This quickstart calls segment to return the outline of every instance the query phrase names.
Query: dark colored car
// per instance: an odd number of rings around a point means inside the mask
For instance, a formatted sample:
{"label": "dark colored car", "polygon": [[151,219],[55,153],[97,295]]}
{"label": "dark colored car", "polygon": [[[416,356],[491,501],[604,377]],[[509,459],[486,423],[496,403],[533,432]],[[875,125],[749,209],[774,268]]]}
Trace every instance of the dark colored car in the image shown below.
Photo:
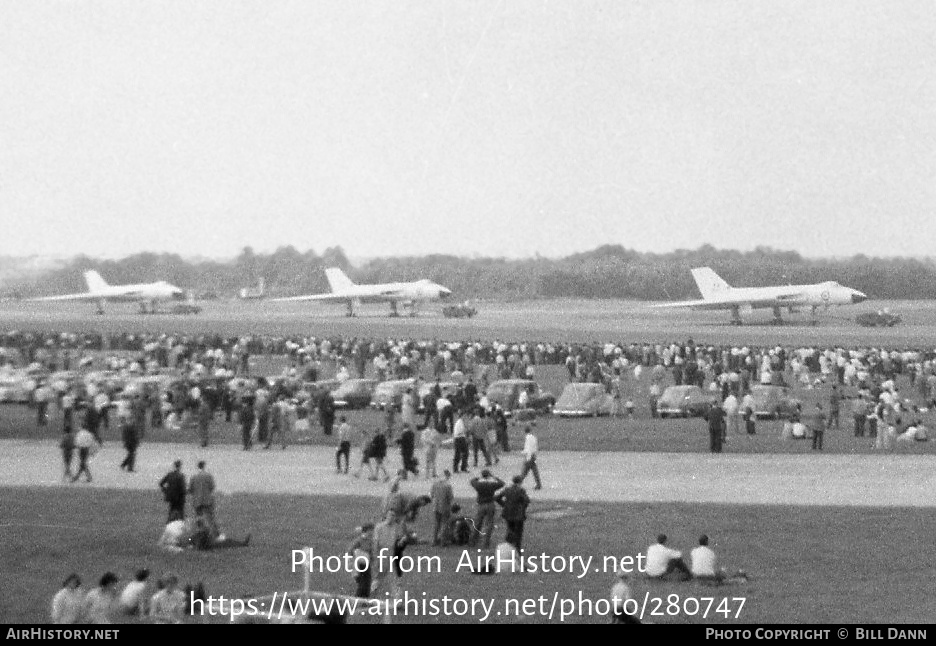
{"label": "dark colored car", "polygon": [[535,381],[518,379],[497,380],[488,387],[486,395],[490,403],[499,405],[508,416],[514,411],[520,409],[519,402],[521,390],[526,390],[528,399],[526,408],[538,412],[550,412],[556,400],[553,395],[542,390]]}
{"label": "dark colored car", "polygon": [[443,308],[442,313],[447,318],[471,318],[477,314],[477,309],[465,303],[461,304],[450,305]]}
{"label": "dark colored car", "polygon": [[797,411],[797,407],[801,402],[791,396],[789,388],[775,385],[753,385],[751,389],[751,394],[754,401],[754,415],[759,418],[766,417],[777,419],[790,419]]}
{"label": "dark colored car", "polygon": [[595,383],[569,383],[564,388],[552,409],[553,415],[575,417],[611,415],[613,411],[614,403],[613,397],[606,390],[603,384]]}
{"label": "dark colored car", "polygon": [[372,379],[348,379],[334,390],[332,393],[336,408],[360,409],[365,408],[370,404],[377,381]]}
{"label": "dark colored car", "polygon": [[867,327],[892,327],[902,322],[902,319],[900,315],[884,311],[859,314],[856,318],[856,321],[859,325]]}
{"label": "dark colored car", "polygon": [[705,416],[709,410],[717,401],[717,397],[704,392],[698,386],[690,385],[668,386],[657,401],[657,412],[661,418],[674,417],[698,417]]}

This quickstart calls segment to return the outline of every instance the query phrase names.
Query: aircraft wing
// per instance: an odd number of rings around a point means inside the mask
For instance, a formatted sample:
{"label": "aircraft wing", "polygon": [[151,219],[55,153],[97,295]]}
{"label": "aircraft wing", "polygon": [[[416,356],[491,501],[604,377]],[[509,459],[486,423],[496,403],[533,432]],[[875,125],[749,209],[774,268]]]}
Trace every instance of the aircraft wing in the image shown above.
{"label": "aircraft wing", "polygon": [[59,301],[82,300],[98,300],[102,297],[86,292],[82,293],[34,298],[27,299],[31,302],[50,302]]}
{"label": "aircraft wing", "polygon": [[702,310],[713,310],[730,309],[735,307],[770,308],[777,306],[797,305],[804,297],[801,292],[795,291],[770,297],[761,297],[741,296],[734,298],[712,299],[702,299],[652,305],[653,308],[688,308]]}
{"label": "aircraft wing", "polygon": [[295,302],[308,301],[331,302],[345,302],[353,299],[356,297],[340,294],[319,294],[315,295],[305,295],[289,297],[279,297],[270,300],[277,302]]}

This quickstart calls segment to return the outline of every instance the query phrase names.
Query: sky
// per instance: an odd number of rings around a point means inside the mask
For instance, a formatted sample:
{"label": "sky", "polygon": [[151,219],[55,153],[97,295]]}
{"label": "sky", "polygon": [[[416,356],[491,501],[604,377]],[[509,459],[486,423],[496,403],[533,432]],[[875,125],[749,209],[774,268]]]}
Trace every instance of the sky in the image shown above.
{"label": "sky", "polygon": [[936,235],[936,8],[931,1],[623,0],[256,0],[5,0],[0,15],[0,255],[87,255],[114,258],[142,251],[168,251],[188,256],[231,257],[247,244],[264,253],[286,244],[302,250],[341,246],[352,257],[453,253],[468,256],[561,256],[608,244],[658,252],[712,245],[745,250],[764,245],[812,256],[931,256]]}

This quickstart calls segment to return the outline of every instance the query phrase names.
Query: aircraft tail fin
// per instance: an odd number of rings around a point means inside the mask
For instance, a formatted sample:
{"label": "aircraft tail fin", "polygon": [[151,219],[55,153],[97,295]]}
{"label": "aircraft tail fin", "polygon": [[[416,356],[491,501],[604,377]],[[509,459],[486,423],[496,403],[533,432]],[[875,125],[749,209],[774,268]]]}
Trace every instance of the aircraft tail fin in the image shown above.
{"label": "aircraft tail fin", "polygon": [[108,285],[96,270],[90,270],[83,273],[87,287],[90,292],[99,292],[107,289]]}
{"label": "aircraft tail fin", "polygon": [[333,267],[325,269],[326,277],[333,293],[351,290],[355,285],[341,269]]}
{"label": "aircraft tail fin", "polygon": [[693,268],[691,272],[699,290],[704,300],[708,300],[717,298],[726,294],[732,289],[730,285],[719,276],[710,267],[704,267],[700,268]]}

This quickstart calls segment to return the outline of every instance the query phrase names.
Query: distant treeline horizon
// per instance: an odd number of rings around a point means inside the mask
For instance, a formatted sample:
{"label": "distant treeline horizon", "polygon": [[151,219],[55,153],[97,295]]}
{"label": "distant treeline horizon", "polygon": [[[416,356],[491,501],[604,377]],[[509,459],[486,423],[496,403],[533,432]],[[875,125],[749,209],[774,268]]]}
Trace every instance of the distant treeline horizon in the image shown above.
{"label": "distant treeline horizon", "polygon": [[116,260],[102,260],[80,255],[58,267],[7,280],[0,288],[2,296],[28,297],[85,291],[82,272],[95,268],[110,284],[167,281],[200,295],[234,296],[243,288],[253,288],[262,277],[269,297],[329,292],[323,268],[339,266],[357,283],[406,281],[428,278],[452,289],[456,299],[489,298],[603,298],[653,300],[678,300],[699,297],[689,269],[708,265],[730,284],[738,287],[811,283],[832,280],[864,292],[874,299],[936,299],[936,262],[911,258],[876,258],[863,255],[832,259],[803,258],[798,252],[761,247],[746,252],[716,249],[711,245],[659,254],[633,251],[618,245],[604,245],[593,250],[560,258],[473,258],[433,254],[416,257],[392,257],[372,259],[355,268],[340,247],[326,249],[321,255],[287,246],[265,255],[246,246],[233,261],[187,260],[174,253],[140,253]]}

